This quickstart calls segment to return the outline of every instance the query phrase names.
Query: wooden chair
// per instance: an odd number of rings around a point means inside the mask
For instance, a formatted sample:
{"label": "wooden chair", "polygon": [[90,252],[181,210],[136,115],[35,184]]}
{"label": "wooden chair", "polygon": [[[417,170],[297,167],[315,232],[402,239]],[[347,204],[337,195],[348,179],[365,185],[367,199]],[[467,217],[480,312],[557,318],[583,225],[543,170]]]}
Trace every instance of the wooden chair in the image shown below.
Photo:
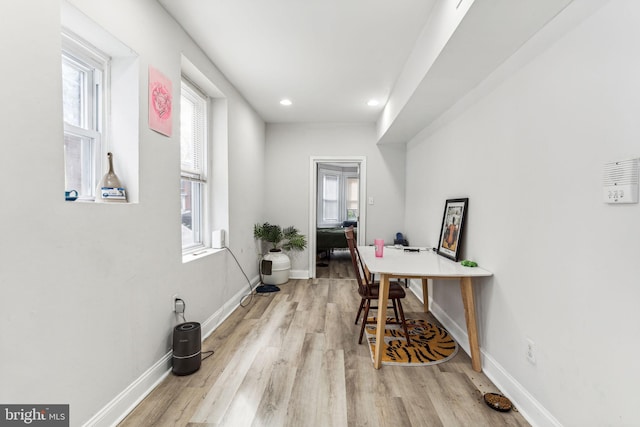
{"label": "wooden chair", "polygon": [[[386,310],[381,311],[378,306],[372,306],[371,301],[379,299],[379,284],[373,282],[361,259],[355,240],[353,226],[345,228],[345,234],[352,261],[358,285],[358,292],[361,297],[360,305],[355,320],[356,325],[364,309],[364,314],[358,343],[362,343],[365,328],[367,323],[375,323],[368,320],[369,309],[378,309],[378,316],[382,315],[386,315]],[[405,298],[406,294],[402,286],[395,282],[391,282],[389,292],[389,300],[392,301],[392,307],[386,308],[393,308],[395,316],[395,322],[387,322],[387,324],[401,324],[406,337],[407,345],[411,345],[407,327],[401,302],[401,299]]]}

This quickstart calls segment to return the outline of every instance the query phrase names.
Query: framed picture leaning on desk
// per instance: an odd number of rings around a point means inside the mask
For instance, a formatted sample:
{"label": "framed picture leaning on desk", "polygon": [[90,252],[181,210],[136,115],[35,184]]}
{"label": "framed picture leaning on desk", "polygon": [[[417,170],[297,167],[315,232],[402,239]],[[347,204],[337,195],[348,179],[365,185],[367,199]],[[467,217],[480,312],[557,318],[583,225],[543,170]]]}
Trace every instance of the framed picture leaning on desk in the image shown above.
{"label": "framed picture leaning on desk", "polygon": [[468,198],[461,198],[459,199],[450,199],[446,200],[438,247],[438,254],[457,262],[460,252],[460,246],[465,216],[468,204]]}

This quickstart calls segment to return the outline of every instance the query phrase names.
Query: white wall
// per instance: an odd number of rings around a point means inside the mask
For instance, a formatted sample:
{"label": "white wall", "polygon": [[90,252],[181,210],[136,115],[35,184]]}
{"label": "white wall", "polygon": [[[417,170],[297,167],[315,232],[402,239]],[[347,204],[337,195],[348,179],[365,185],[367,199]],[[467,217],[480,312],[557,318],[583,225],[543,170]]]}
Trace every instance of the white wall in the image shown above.
{"label": "white wall", "polygon": [[172,327],[178,323],[170,309],[170,297],[177,292],[187,303],[187,320],[214,323],[231,311],[248,285],[231,257],[225,251],[188,263],[182,264],[179,219],[179,123],[174,120],[174,137],[168,138],[147,129],[147,66],[154,66],[173,81],[174,99],[178,98],[182,52],[226,95],[228,107],[230,220],[229,225],[230,244],[250,278],[257,276],[252,225],[262,219],[262,180],[246,181],[247,167],[259,177],[263,175],[265,127],[261,119],[154,0],[97,2],[89,0],[75,0],[73,4],[140,55],[139,204],[113,205],[64,202],[64,192],[60,57],[60,2],[43,0],[0,5],[4,25],[0,26],[0,50],[3,59],[0,115],[3,127],[2,142],[0,247],[0,281],[2,288],[0,315],[0,403],[69,403],[72,427],[85,423],[122,393],[126,395],[106,417],[117,415],[141,390],[134,383],[155,368],[146,381],[157,380],[157,372],[166,372]]}
{"label": "white wall", "polygon": [[[636,402],[640,370],[638,366],[640,319],[637,302],[640,298],[640,205],[609,205],[602,202],[603,163],[640,156],[640,59],[637,42],[640,38],[640,2],[625,0],[607,4],[448,123],[421,135],[407,145],[406,221],[408,233],[427,244],[436,245],[446,198],[470,197],[463,254],[495,274],[476,285],[480,335],[484,367],[537,425],[592,426],[631,426],[640,423]],[[434,309],[448,314],[451,328],[464,330],[464,317],[458,287],[436,282]],[[535,341],[537,365],[528,364],[524,354],[526,337]]]}
{"label": "white wall", "polygon": [[[310,157],[315,156],[365,156],[367,164],[367,195],[374,198],[374,205],[368,205],[366,215],[366,242],[372,244],[374,238],[380,237],[391,241],[397,232],[402,230],[404,215],[404,148],[396,146],[376,146],[375,124],[370,124],[268,124],[267,129],[265,180],[265,216],[264,220],[284,226],[294,225],[305,235],[309,236],[310,170]],[[292,270],[309,270],[308,251],[292,256]]]}

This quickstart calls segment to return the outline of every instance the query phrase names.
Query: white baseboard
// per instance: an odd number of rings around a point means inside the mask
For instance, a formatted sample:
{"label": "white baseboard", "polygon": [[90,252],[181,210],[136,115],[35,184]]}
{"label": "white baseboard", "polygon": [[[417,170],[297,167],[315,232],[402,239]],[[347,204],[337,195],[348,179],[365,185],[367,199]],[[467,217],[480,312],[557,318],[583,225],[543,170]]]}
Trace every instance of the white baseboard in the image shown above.
{"label": "white baseboard", "polygon": [[290,278],[293,279],[308,279],[310,278],[308,270],[291,270],[290,273]]}
{"label": "white baseboard", "polygon": [[[562,427],[561,423],[514,378],[489,354],[481,348],[482,371],[502,393],[509,398],[517,409],[530,424],[535,427]],[[430,303],[430,311],[434,316],[454,338],[459,345],[466,353],[470,354],[468,335],[466,329],[466,325],[460,326],[435,302],[431,298]],[[423,301],[421,285],[413,283],[410,286],[411,291],[417,296],[419,300]]]}
{"label": "white baseboard", "polygon": [[168,376],[171,370],[171,364],[172,352],[168,352],[163,357],[131,384],[126,388],[90,419],[82,425],[85,427],[115,426],[126,417],[126,415],[130,412],[163,380]]}
{"label": "white baseboard", "polygon": [[[83,427],[115,426],[120,422],[149,394],[171,373],[171,367],[172,351],[170,351],[159,360],[90,419],[84,423]],[[239,292],[201,324],[201,334],[203,342],[238,306],[243,297],[248,294],[248,289],[244,289]],[[251,289],[253,290],[260,280],[257,276],[252,282]]]}
{"label": "white baseboard", "polygon": [[561,423],[538,401],[497,362],[489,355],[483,352],[484,366],[483,370],[485,374],[501,392],[511,400],[518,410],[529,423],[535,427],[563,427]]}
{"label": "white baseboard", "polygon": [[[163,380],[171,373],[171,351],[166,354],[83,425],[85,427],[115,426],[121,421]],[[532,426],[537,427],[562,427],[561,423],[545,408],[490,355],[481,348],[483,373],[493,382],[504,395],[508,397]],[[202,340],[206,339],[238,306],[243,296],[247,294],[247,290],[241,290],[217,311],[202,323]],[[465,329],[452,320],[433,299],[430,303],[431,312],[451,334],[465,352],[469,354],[468,336]],[[409,287],[422,302],[422,287],[412,283]],[[292,270],[291,278],[307,278],[304,270],[299,270],[294,277]],[[257,276],[252,282],[252,289],[258,284]]]}

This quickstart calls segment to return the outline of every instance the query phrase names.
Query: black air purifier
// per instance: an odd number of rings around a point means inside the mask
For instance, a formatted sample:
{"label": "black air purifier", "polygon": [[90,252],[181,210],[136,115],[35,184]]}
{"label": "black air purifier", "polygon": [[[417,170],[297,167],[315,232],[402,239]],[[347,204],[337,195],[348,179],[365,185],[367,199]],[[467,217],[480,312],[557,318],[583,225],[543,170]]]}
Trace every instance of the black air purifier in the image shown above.
{"label": "black air purifier", "polygon": [[174,329],[173,334],[173,341],[172,372],[176,375],[189,375],[199,370],[201,363],[201,327],[199,323],[195,322],[188,322],[177,325]]}

